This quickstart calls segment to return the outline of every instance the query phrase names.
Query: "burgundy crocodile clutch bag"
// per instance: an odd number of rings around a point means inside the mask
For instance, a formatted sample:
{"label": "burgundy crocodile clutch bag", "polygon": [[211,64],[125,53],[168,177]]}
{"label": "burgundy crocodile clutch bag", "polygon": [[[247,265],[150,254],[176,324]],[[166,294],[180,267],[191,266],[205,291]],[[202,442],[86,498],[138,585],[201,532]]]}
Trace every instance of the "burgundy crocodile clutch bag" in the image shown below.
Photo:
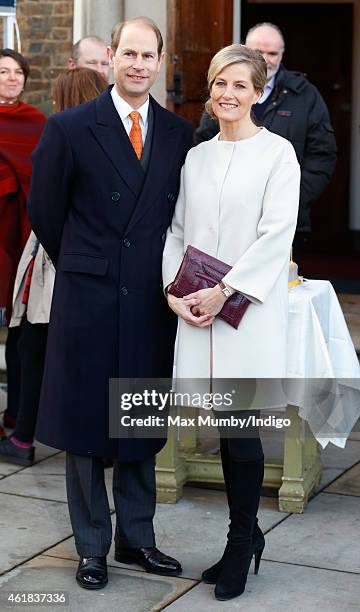
{"label": "burgundy crocodile clutch bag", "polygon": [[[213,287],[220,282],[225,275],[231,270],[231,266],[189,245],[187,248],[181,264],[174,281],[167,292],[177,297],[181,297],[202,289]],[[217,316],[221,318],[233,327],[237,329],[244,314],[250,303],[248,299],[240,293],[234,293],[225,303],[222,309]]]}

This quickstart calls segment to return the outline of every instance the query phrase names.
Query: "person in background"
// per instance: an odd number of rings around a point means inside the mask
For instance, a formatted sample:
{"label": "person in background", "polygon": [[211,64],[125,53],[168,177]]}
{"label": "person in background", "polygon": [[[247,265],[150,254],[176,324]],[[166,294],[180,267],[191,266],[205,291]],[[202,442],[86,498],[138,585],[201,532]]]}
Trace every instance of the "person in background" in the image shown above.
{"label": "person in background", "polygon": [[[108,82],[110,68],[107,53],[107,46],[104,40],[99,37],[94,35],[90,35],[82,38],[73,45],[70,56],[68,59],[68,69],[72,70],[78,67],[84,67],[96,71]],[[53,98],[39,104],[38,107],[48,118],[54,112],[56,112],[55,103]]]}
{"label": "person in background", "polygon": [[[330,182],[336,164],[337,150],[334,131],[331,125],[328,109],[318,89],[301,73],[288,71],[282,63],[285,46],[283,34],[276,25],[269,23],[260,23],[251,28],[247,34],[245,44],[252,49],[258,49],[265,59],[267,66],[267,78],[263,96],[252,108],[258,124],[290,141],[294,147],[301,170],[300,205],[294,244],[294,258],[300,254],[303,242],[307,240],[311,229],[311,206],[318,199]],[[211,118],[208,113],[204,112],[199,126],[195,132],[195,144],[211,139],[219,130],[218,121]]]}
{"label": "person in background", "polygon": [[[293,146],[285,139],[253,123],[251,109],[263,95],[266,79],[266,64],[260,52],[235,43],[219,51],[212,59],[208,73],[208,86],[210,97],[206,104],[207,111],[219,121],[220,133],[209,141],[191,149],[183,166],[180,190],[172,222],[167,234],[163,257],[163,285],[167,290],[174,280],[186,249],[190,245],[232,266],[218,285],[178,298],[168,292],[168,303],[179,319],[175,367],[178,379],[211,379],[212,388],[229,378],[229,391],[238,380],[243,393],[238,404],[230,408],[232,412],[240,408],[241,401],[251,410],[251,400],[246,400],[246,388],[254,379],[281,379],[286,372],[287,321],[288,313],[288,259],[296,224],[299,199],[300,170]],[[242,438],[240,430],[221,432],[220,451],[229,507],[230,523],[225,551],[217,563],[203,572],[203,581],[215,585],[215,598],[225,600],[241,595],[244,591],[251,560],[255,555],[257,572],[265,542],[257,518],[264,467],[263,448],[258,432],[250,429]],[[216,316],[230,297],[238,291],[251,301],[237,330]]]}
{"label": "person in background", "polygon": [[68,60],[68,66],[71,70],[77,67],[85,67],[97,71],[108,81],[110,66],[107,51],[107,46],[104,40],[97,36],[93,35],[81,38],[78,42],[73,45],[71,54]]}
{"label": "person in background", "polygon": [[[30,72],[30,67],[27,61],[22,55],[11,49],[0,49],[0,325],[8,324],[11,316],[13,287],[18,263],[30,232],[30,226],[26,213],[26,200],[28,195],[32,170],[31,155],[39,140],[46,118],[39,110],[20,100]],[[5,352],[7,371],[8,395],[7,408],[4,414],[4,426],[14,427],[18,407],[19,369],[16,347],[19,331],[10,329],[8,333]]]}
{"label": "person in background", "polygon": [[[0,441],[0,459],[22,465],[31,465],[34,460],[34,447],[33,443],[39,403],[45,356],[47,335],[55,273],[55,269],[50,259],[33,232],[31,232],[20,261],[15,279],[13,309],[10,324],[10,330],[17,330],[19,334],[17,349],[20,366],[19,405],[15,429],[9,438],[3,437]],[[85,68],[75,68],[60,74],[54,83],[53,94],[56,112],[61,111],[93,99],[107,88],[108,83],[99,72]]]}

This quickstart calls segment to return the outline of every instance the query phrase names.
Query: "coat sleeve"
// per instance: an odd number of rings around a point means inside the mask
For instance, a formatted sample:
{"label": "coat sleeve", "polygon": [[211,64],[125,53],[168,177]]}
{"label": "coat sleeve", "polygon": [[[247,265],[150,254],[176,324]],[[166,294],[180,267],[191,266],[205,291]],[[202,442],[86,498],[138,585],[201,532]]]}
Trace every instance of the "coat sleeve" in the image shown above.
{"label": "coat sleeve", "polygon": [[166,239],[163,254],[162,270],[163,278],[163,284],[164,290],[174,280],[183,258],[184,252],[184,231],[185,209],[185,166],[183,166],[181,173],[179,194],[176,204],[172,221],[167,231]]}
{"label": "coat sleeve", "polygon": [[71,147],[64,129],[55,116],[49,118],[39,144],[32,156],[33,169],[28,204],[28,213],[31,225],[37,237],[55,265],[56,263],[60,247],[62,234],[70,203],[70,191],[73,169],[73,159]]}
{"label": "coat sleeve", "polygon": [[223,279],[225,283],[242,293],[255,303],[263,303],[282,271],[289,261],[290,251],[296,225],[299,200],[300,168],[292,145],[288,142],[283,155],[276,163],[268,179],[263,199],[262,215],[259,221],[257,229],[257,238]]}
{"label": "coat sleeve", "polygon": [[299,224],[301,227],[301,222],[302,210],[308,209],[311,203],[318,199],[330,182],[335,168],[337,156],[337,149],[334,130],[330,122],[329,112],[323,99],[317,89],[313,87],[313,103],[309,111],[308,122],[303,161],[302,159],[301,172],[300,205]]}

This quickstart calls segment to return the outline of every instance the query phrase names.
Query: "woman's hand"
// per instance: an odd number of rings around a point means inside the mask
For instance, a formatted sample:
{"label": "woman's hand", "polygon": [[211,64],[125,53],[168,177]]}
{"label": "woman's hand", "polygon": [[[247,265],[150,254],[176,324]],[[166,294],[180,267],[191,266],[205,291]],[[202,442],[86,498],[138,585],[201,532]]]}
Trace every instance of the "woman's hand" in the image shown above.
{"label": "woman's hand", "polygon": [[190,306],[193,314],[202,316],[207,315],[211,315],[214,317],[220,312],[226,300],[218,284],[212,288],[202,289],[183,297],[183,299],[186,306]]}
{"label": "woman's hand", "polygon": [[209,326],[214,322],[214,317],[210,314],[205,314],[201,316],[196,316],[192,311],[192,307],[193,305],[192,300],[188,300],[185,303],[185,298],[178,298],[171,294],[167,294],[167,298],[169,306],[177,316],[181,317],[187,324],[193,325],[197,327],[204,327]]}

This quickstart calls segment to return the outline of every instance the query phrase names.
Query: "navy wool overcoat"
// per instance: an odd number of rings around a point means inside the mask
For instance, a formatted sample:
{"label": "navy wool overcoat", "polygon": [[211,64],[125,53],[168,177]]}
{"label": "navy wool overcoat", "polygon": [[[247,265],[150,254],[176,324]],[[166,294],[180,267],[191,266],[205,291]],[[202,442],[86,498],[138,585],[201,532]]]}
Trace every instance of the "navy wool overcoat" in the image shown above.
{"label": "navy wool overcoat", "polygon": [[171,377],[176,321],[163,296],[161,272],[162,255],[166,231],[171,221],[179,187],[181,168],[192,141],[191,123],[160,107],[150,96],[153,113],[152,145],[147,172],[142,169],[112,101],[109,89],[93,101],[54,115],[49,119],[38,147],[33,155],[33,172],[28,211],[33,230],[57,267],[51,314],[45,367],[36,436],[43,443],[75,454],[114,458],[124,461],[137,461],[157,452],[164,445],[165,439],[115,439],[109,437],[109,379],[132,377],[146,378]]}

